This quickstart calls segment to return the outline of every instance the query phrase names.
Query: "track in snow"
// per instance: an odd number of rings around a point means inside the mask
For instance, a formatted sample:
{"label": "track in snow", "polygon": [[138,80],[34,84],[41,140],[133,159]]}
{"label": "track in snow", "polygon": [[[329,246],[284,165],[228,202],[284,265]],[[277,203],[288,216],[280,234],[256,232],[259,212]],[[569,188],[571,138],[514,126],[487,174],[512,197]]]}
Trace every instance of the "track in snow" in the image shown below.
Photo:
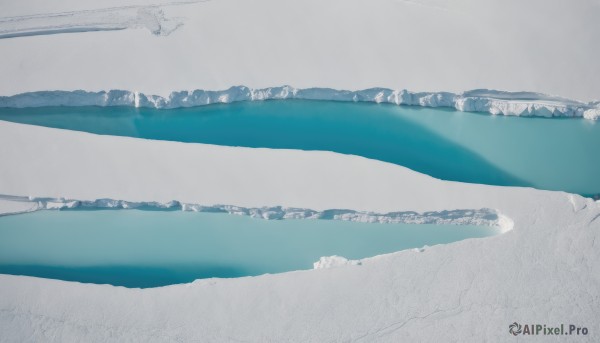
{"label": "track in snow", "polygon": [[183,18],[167,18],[161,7],[194,3],[201,1],[189,1],[187,2],[177,2],[140,6],[127,6],[88,10],[9,17],[0,18],[0,39],[67,33],[122,30],[136,28],[146,28],[153,34],[159,36],[169,35],[183,24]]}

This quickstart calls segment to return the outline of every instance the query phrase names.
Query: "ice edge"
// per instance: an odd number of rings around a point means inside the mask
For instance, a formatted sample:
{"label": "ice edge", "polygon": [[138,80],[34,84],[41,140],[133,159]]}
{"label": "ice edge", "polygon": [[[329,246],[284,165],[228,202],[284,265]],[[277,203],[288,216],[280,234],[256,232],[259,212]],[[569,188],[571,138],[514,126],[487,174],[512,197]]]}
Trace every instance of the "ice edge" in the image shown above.
{"label": "ice edge", "polygon": [[[337,220],[370,223],[438,224],[470,225],[487,226],[499,228],[501,232],[510,231],[513,227],[513,222],[507,217],[492,209],[485,208],[479,209],[461,209],[438,211],[432,211],[420,213],[412,211],[403,211],[384,213],[365,212],[346,209],[331,209],[320,211],[310,209],[278,206],[252,207],[244,207],[232,205],[204,205],[184,203],[178,201],[160,202],[139,202],[109,199],[83,200],[0,195],[0,199],[7,201],[27,202],[34,205],[29,212],[39,210],[92,209],[152,209],[235,214],[270,220],[299,219],[314,219]],[[4,215],[15,214],[17,213],[4,213]]]}
{"label": "ice edge", "polygon": [[165,109],[199,106],[220,103],[282,99],[325,100],[356,102],[368,102],[429,107],[444,107],[466,112],[486,112],[494,115],[552,117],[579,117],[597,121],[600,117],[600,102],[585,103],[573,100],[531,92],[509,92],[481,89],[468,91],[458,94],[447,92],[413,92],[406,90],[395,90],[384,88],[372,88],[358,91],[338,90],[327,88],[310,88],[302,89],[286,86],[253,89],[245,86],[235,86],[225,90],[214,91],[204,90],[182,91],[173,92],[167,97],[148,95],[135,91],[116,90],[91,92],[81,90],[71,91],[41,91],[24,93],[10,96],[0,96],[0,107],[10,107],[17,108],[51,106],[124,106]]}

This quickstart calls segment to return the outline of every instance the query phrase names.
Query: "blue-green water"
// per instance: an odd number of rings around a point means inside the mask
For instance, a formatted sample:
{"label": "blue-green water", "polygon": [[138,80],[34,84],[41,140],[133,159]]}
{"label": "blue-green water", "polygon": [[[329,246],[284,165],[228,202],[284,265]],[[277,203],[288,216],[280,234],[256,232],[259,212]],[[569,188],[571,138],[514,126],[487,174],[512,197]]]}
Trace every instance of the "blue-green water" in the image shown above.
{"label": "blue-green water", "polygon": [[441,225],[374,224],[327,220],[265,220],[233,215],[174,211],[110,210],[89,211],[76,210],[72,211],[42,211],[33,213],[0,217],[0,273],[32,276],[93,283],[105,283],[130,287],[152,287],[192,281],[199,278],[248,276],[312,268],[312,264],[322,256],[339,255],[352,259],[357,259],[405,249],[452,242],[468,238],[487,237],[498,233],[497,229],[488,227]]}
{"label": "blue-green water", "polygon": [[497,185],[528,186],[551,190],[560,190],[587,195],[600,194],[600,123],[579,119],[520,118],[461,112],[450,110],[377,104],[322,101],[285,100],[281,101],[246,102],[181,109],[163,110],[116,107],[67,107],[18,109],[0,108],[0,119],[17,122],[103,134],[188,142],[196,142],[235,146],[324,150],[357,155],[398,164],[441,179]]}

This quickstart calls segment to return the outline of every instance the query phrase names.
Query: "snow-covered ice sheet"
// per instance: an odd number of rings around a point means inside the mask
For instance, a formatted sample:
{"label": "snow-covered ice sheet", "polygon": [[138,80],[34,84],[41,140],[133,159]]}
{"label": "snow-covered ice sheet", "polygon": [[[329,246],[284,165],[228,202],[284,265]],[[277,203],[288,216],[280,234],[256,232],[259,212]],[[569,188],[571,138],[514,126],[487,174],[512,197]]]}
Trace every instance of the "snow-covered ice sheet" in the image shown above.
{"label": "snow-covered ice sheet", "polygon": [[532,91],[587,102],[600,99],[600,64],[596,61],[600,52],[600,6],[597,1],[493,0],[420,0],[408,1],[386,0],[305,0],[217,0],[171,6],[167,2],[131,0],[123,1],[55,1],[24,0],[2,2],[0,18],[103,9],[124,6],[151,6],[168,18],[176,18],[182,25],[166,36],[151,35],[142,24],[139,29],[61,34],[5,39],[0,40],[0,74],[6,82],[0,82],[0,95],[50,90],[77,90],[96,91],[116,89],[167,96],[173,91],[202,89],[217,90],[239,85],[262,88],[289,84],[299,88],[321,87],[355,90],[377,87],[429,92],[447,91],[455,93],[482,88],[512,91]]}
{"label": "snow-covered ice sheet", "polygon": [[438,211],[462,208],[491,208],[509,219],[514,228],[499,236],[419,249],[355,261],[329,257],[319,261],[317,270],[235,279],[207,279],[188,284],[141,290],[4,275],[0,275],[0,330],[3,341],[42,340],[75,341],[335,341],[504,341],[511,337],[507,326],[515,321],[524,323],[573,324],[587,327],[590,335],[577,337],[578,341],[597,341],[600,325],[595,318],[600,309],[600,254],[595,243],[600,232],[600,204],[588,199],[560,192],[444,182],[395,165],[355,156],[324,152],[238,148],[104,136],[2,122],[0,132],[0,194],[85,200],[120,199],[133,202],[152,201],[167,203],[175,198],[188,203],[209,205],[225,203],[246,207],[279,206],[320,210],[341,208],[380,213],[396,211]]}
{"label": "snow-covered ice sheet", "polygon": [[[489,239],[471,240],[355,261],[326,257],[317,266],[334,268],[225,280],[203,280],[190,284],[143,290],[0,275],[0,341],[317,341],[509,341],[509,323],[574,324],[589,328],[589,336],[572,337],[579,341],[599,341],[600,253],[596,243],[600,228],[600,203],[574,195],[556,192],[444,182],[391,164],[335,153],[237,148],[103,136],[0,122],[0,195],[94,202],[104,198],[132,203],[177,201],[196,206],[227,204],[241,208],[347,209],[364,213],[418,212],[490,208],[514,229]],[[598,117],[600,34],[600,2],[593,0],[558,1],[478,0],[217,0],[179,5],[141,0],[0,1],[0,29],[13,37],[0,40],[0,93],[5,101],[22,101],[27,106],[53,92],[126,90],[118,100],[135,106],[167,103],[182,106],[194,103],[194,90],[230,90],[230,86],[243,85],[257,89],[289,84],[303,91],[312,88],[319,97],[324,88],[376,100],[403,89],[419,103],[498,113]],[[37,210],[39,202],[5,200],[0,200],[0,213]],[[78,93],[61,94],[56,101],[101,99],[105,94]],[[16,17],[27,19],[12,27],[5,24]],[[465,90],[496,88],[510,93]],[[125,5],[112,16],[97,15]],[[71,21],[61,18],[60,13],[73,13]],[[62,200],[44,206],[66,206]]]}
{"label": "snow-covered ice sheet", "polygon": [[[323,151],[308,152],[299,150],[233,147],[203,144],[172,142],[87,134],[80,132],[5,122],[0,123],[0,194],[7,195],[87,201],[111,199],[133,202],[156,202],[166,204],[174,200],[180,203],[209,206],[226,204],[248,208],[273,207],[304,208],[318,211],[341,209],[379,213],[406,211],[418,212],[484,208],[498,209],[494,195],[525,193],[524,188],[486,187],[486,192],[479,191],[483,186],[442,181],[396,165],[352,155],[344,155]],[[445,198],[447,193],[462,195],[451,201]],[[539,192],[540,196],[555,194],[551,192]]]}

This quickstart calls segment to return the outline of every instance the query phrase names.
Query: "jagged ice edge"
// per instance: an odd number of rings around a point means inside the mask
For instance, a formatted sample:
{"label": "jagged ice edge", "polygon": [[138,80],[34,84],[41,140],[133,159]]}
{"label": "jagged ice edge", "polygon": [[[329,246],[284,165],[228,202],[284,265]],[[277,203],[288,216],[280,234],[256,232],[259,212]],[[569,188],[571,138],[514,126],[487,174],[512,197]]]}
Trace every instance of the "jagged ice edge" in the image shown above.
{"label": "jagged ice edge", "polygon": [[164,109],[199,106],[220,103],[229,103],[241,101],[253,101],[277,99],[329,100],[338,101],[386,103],[430,107],[446,107],[467,112],[484,112],[496,115],[552,117],[579,117],[597,121],[600,117],[600,102],[585,103],[568,99],[531,92],[507,92],[481,89],[468,91],[458,94],[447,92],[412,92],[405,90],[395,90],[384,88],[373,88],[356,91],[338,90],[327,88],[312,88],[300,89],[289,86],[274,87],[255,89],[243,86],[235,86],[226,90],[214,91],[200,90],[172,92],[167,98],[156,95],[148,95],[135,91],[115,90],[95,92],[89,92],[81,90],[71,91],[45,91],[31,92],[8,96],[0,96],[0,107],[11,107],[15,108],[53,106],[126,106]]}
{"label": "jagged ice edge", "polygon": [[370,223],[436,224],[473,225],[496,227],[505,232],[513,229],[513,223],[511,219],[499,213],[495,210],[489,208],[436,211],[432,211],[420,213],[412,211],[391,212],[382,214],[370,212],[364,212],[346,209],[331,209],[320,211],[309,209],[277,206],[267,207],[243,207],[232,205],[204,205],[184,203],[177,201],[170,201],[165,203],[157,202],[138,202],[109,199],[83,200],[73,200],[58,198],[24,197],[18,196],[0,195],[0,199],[11,201],[28,202],[34,204],[30,211],[41,210],[89,209],[152,209],[235,214],[270,220],[301,219],[314,219],[337,220]]}

